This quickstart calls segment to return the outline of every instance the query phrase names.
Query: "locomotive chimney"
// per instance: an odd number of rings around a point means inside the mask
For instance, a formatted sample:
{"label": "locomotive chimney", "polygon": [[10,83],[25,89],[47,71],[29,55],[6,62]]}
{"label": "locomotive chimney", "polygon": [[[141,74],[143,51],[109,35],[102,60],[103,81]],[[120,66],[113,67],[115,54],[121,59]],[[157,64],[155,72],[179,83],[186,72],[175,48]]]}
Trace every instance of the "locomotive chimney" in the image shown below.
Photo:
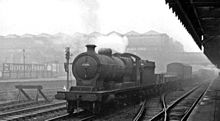
{"label": "locomotive chimney", "polygon": [[87,49],[87,52],[95,52],[95,49],[96,45],[86,45]]}

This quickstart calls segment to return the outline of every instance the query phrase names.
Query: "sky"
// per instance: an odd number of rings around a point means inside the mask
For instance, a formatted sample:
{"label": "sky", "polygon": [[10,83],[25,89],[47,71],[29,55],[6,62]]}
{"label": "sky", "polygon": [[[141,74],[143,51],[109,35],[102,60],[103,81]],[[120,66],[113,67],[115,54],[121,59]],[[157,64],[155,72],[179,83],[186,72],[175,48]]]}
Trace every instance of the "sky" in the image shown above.
{"label": "sky", "polygon": [[106,34],[112,31],[116,31],[122,34],[133,30],[139,33],[144,33],[148,31],[153,30],[157,31],[161,33],[167,33],[171,37],[183,44],[186,51],[200,52],[198,47],[177,18],[172,12],[166,4],[164,0],[0,0],[0,35],[17,34],[17,35],[30,34],[37,34],[44,33],[53,34],[60,33],[72,34],[76,32],[89,33],[96,31]]}

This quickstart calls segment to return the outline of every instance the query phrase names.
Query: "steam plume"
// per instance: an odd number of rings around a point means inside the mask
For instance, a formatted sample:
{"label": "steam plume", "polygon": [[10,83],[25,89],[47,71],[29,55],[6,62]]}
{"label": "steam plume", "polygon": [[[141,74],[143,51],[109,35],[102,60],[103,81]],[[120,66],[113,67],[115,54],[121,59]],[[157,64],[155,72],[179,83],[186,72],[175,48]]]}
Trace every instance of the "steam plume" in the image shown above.
{"label": "steam plume", "polygon": [[99,31],[99,25],[98,18],[96,12],[98,10],[99,6],[98,2],[95,0],[80,0],[81,6],[82,4],[83,10],[81,16],[83,23],[83,24],[85,28],[86,33],[90,33],[95,31]]}
{"label": "steam plume", "polygon": [[102,35],[95,38],[93,41],[94,44],[97,45],[97,50],[101,48],[110,48],[115,51],[122,53],[124,53],[128,44],[128,38],[125,36],[120,35],[116,33],[112,33],[107,35]]}

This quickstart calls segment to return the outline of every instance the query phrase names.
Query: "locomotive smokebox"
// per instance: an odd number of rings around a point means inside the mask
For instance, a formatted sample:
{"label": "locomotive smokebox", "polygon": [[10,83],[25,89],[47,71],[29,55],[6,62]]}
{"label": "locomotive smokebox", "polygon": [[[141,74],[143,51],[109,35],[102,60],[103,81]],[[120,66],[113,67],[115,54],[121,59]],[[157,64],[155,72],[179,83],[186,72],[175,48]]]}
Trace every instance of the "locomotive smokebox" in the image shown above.
{"label": "locomotive smokebox", "polygon": [[87,52],[94,53],[95,51],[95,49],[96,45],[88,44],[90,45],[86,45],[87,49]]}

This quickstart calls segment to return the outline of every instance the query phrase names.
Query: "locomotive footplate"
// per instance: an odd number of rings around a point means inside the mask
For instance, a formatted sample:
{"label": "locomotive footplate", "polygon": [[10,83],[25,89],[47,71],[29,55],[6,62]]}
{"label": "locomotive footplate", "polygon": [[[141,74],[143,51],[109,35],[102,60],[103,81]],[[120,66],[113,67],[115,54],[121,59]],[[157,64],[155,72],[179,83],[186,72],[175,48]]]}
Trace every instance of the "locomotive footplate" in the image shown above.
{"label": "locomotive footplate", "polygon": [[105,96],[109,96],[107,95],[121,93],[128,91],[135,91],[142,90],[142,88],[138,87],[129,87],[131,88],[123,89],[118,89],[106,91],[67,91],[69,92],[65,91],[58,91],[56,95],[55,96],[56,99],[63,100],[73,100],[90,101],[102,101],[102,97]]}
{"label": "locomotive footplate", "polygon": [[89,101],[97,101],[101,100],[101,98],[102,94],[95,92],[90,92],[84,91],[86,92],[73,91],[67,92],[63,91],[61,92],[62,91],[58,92],[57,93],[55,96],[56,99],[65,100],[74,100]]}

